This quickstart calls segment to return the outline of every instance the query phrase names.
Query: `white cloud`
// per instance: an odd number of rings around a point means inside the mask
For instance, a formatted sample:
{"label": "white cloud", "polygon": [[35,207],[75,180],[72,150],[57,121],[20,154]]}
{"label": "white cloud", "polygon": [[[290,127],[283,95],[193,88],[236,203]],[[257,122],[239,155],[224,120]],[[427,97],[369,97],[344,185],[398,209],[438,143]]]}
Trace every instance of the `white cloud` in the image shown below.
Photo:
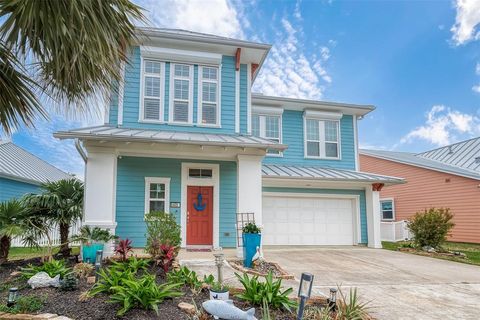
{"label": "white cloud", "polygon": [[455,24],[451,29],[453,35],[452,37],[456,45],[460,45],[472,40],[476,40],[480,37],[480,33],[478,32],[477,28],[480,23],[480,0],[457,0],[455,4],[456,12],[456,20]]}
{"label": "white cloud", "polygon": [[417,140],[424,140],[439,146],[450,144],[454,140],[471,137],[480,133],[480,120],[477,116],[461,112],[457,110],[453,110],[443,105],[434,105],[426,115],[426,121],[424,125],[418,127],[411,131],[401,139],[401,143],[408,143]]}
{"label": "white cloud", "polygon": [[474,85],[472,88],[473,91],[477,93],[480,93],[480,84],[478,85]]}
{"label": "white cloud", "polygon": [[139,1],[141,6],[147,10],[147,16],[150,22],[156,26],[160,27],[184,29],[199,32],[238,38],[244,38],[245,36],[242,29],[241,18],[238,11],[229,0],[213,0],[203,1],[181,0],[162,0],[164,1],[151,0]]}

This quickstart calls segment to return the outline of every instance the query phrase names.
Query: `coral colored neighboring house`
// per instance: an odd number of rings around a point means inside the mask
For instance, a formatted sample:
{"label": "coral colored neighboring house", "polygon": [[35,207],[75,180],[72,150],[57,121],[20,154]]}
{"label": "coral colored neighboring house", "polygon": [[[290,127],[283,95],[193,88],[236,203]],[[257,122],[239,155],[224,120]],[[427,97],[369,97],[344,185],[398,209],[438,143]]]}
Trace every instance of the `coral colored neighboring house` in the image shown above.
{"label": "coral colored neighboring house", "polygon": [[396,221],[408,219],[416,212],[432,207],[449,207],[454,215],[455,226],[450,238],[451,241],[480,243],[480,137],[418,154],[411,153],[374,150],[360,150],[360,167],[361,171],[404,178],[408,183],[385,187],[381,190],[380,197],[383,221]]}

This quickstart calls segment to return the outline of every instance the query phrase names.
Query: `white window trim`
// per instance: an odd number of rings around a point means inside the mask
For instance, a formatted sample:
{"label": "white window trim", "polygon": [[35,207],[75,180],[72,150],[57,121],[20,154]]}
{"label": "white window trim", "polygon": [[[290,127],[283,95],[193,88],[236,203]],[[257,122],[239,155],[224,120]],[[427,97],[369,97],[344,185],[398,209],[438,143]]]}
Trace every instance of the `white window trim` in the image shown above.
{"label": "white window trim", "polygon": [[[304,114],[303,120],[304,142],[304,159],[312,159],[333,160],[341,160],[341,124],[340,120],[315,118],[307,117]],[[307,124],[307,120],[312,120],[319,121],[319,128],[320,156],[309,156],[307,150]],[[337,123],[337,142],[338,148],[337,157],[327,157],[325,154],[325,142],[326,144],[325,135],[325,131],[324,127],[325,121],[331,121]],[[313,140],[308,140],[309,141],[315,141]]]}
{"label": "white window trim", "polygon": [[[170,71],[169,106],[169,123],[177,125],[193,125],[193,96],[194,70],[194,66],[190,64],[180,63],[170,63]],[[189,88],[188,111],[188,122],[183,122],[173,121],[174,117],[173,118],[174,104],[174,80],[176,79],[185,80],[189,80]],[[189,67],[189,77],[175,76],[175,65],[185,65]]]}
{"label": "white window trim", "polygon": [[[396,220],[395,205],[394,198],[382,198],[378,201],[380,202],[380,207],[381,221],[394,221]],[[392,203],[392,219],[384,219],[383,215],[383,211],[381,203],[384,201],[391,201]]]}
{"label": "white window trim", "polygon": [[[139,122],[152,123],[164,123],[165,91],[165,62],[153,59],[141,57],[140,95]],[[144,112],[144,99],[145,99],[144,95],[145,87],[144,89],[145,65],[144,67],[145,60],[153,61],[161,63],[160,69],[161,67],[159,78],[160,76],[160,103],[159,120],[149,119],[145,119]]]}
{"label": "white window trim", "polygon": [[[198,65],[198,85],[197,92],[198,90],[197,107],[197,126],[202,127],[212,127],[221,128],[221,69],[221,65],[217,66],[203,65]],[[217,104],[216,120],[217,120],[215,124],[207,124],[202,123],[203,101],[203,88],[202,83],[203,81],[217,84],[217,101],[216,106]],[[212,68],[217,68],[217,79],[216,81],[208,79],[203,79],[203,67]]]}
{"label": "white window trim", "polygon": [[[277,117],[279,118],[279,143],[282,144],[283,139],[282,128],[283,118],[283,114],[281,113],[270,113],[264,112],[262,113],[253,111],[252,116],[252,133],[253,131],[253,117],[255,116],[259,116],[259,124],[260,138],[267,139],[272,139],[266,136],[266,116]],[[283,157],[283,152],[281,151],[277,154],[266,153],[266,156],[271,157]]]}
{"label": "white window trim", "polygon": [[165,186],[165,197],[164,201],[165,201],[164,211],[167,213],[171,212],[170,211],[170,182],[171,178],[161,177],[145,177],[145,209],[144,207],[145,215],[149,213],[150,192],[150,184],[153,183],[164,184]]}

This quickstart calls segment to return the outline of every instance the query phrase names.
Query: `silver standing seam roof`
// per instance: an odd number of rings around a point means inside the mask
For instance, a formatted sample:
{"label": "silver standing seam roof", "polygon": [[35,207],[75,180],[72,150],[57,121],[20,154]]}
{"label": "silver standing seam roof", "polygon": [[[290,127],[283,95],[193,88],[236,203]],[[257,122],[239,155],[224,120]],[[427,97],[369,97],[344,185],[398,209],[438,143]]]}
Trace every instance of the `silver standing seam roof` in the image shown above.
{"label": "silver standing seam roof", "polygon": [[55,167],[41,159],[9,141],[0,141],[0,177],[21,181],[34,184],[38,184],[45,183],[49,181],[59,181],[57,180],[72,178],[72,176]]}
{"label": "silver standing seam roof", "polygon": [[287,148],[287,145],[276,143],[270,140],[251,136],[224,134],[217,134],[194,132],[184,132],[160,130],[151,130],[124,128],[120,128],[113,126],[104,125],[94,127],[68,130],[70,131],[62,131],[54,133],[55,138],[66,139],[76,138],[88,140],[97,140],[141,142],[182,143],[196,145],[241,147],[262,148],[266,149],[283,150]]}
{"label": "silver standing seam roof", "polygon": [[410,153],[406,152],[390,151],[380,150],[370,150],[362,149],[358,151],[361,154],[395,162],[411,165],[428,169],[452,174],[469,178],[480,180],[480,173],[473,170],[457,166],[431,159],[426,157],[421,154]]}
{"label": "silver standing seam roof", "polygon": [[327,167],[309,166],[262,164],[262,176],[269,178],[292,178],[308,180],[309,179],[329,181],[352,182],[382,183],[389,184],[394,184],[405,183],[404,179],[395,177],[381,175],[362,172],[351,170],[333,168]]}

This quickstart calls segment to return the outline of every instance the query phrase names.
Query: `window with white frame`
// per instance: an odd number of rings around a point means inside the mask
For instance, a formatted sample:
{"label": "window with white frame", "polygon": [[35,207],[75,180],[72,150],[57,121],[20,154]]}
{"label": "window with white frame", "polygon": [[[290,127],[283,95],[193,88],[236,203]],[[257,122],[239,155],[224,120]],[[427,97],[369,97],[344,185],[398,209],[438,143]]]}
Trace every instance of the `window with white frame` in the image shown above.
{"label": "window with white frame", "polygon": [[305,118],[305,132],[306,138],[305,147],[306,149],[305,156],[309,158],[324,158],[339,159],[339,121],[333,120],[325,120],[311,119]]}
{"label": "window with white frame", "polygon": [[220,121],[219,117],[220,113],[219,98],[219,68],[207,66],[199,66],[199,100],[198,123],[205,125],[219,125]]}
{"label": "window with white frame", "polygon": [[380,199],[381,219],[384,220],[390,220],[390,221],[395,219],[394,204],[393,199],[382,199],[381,201]]}
{"label": "window with white frame", "polygon": [[[252,116],[252,135],[258,137],[264,138],[281,144],[281,115],[275,115],[257,114],[253,113]],[[277,150],[270,150],[266,150],[268,155],[281,155],[281,152]]]}
{"label": "window with white frame", "polygon": [[143,94],[141,102],[142,106],[141,120],[159,121],[163,121],[163,89],[162,87],[163,83],[162,74],[164,65],[161,61],[147,60],[143,60],[143,77],[142,82]]}
{"label": "window with white frame", "polygon": [[169,196],[170,182],[170,178],[145,178],[145,213],[156,211],[169,212]]}
{"label": "window with white frame", "polygon": [[193,85],[193,66],[182,64],[172,64],[170,73],[171,75],[170,105],[169,118],[170,122],[183,123],[192,123],[192,106],[193,95],[192,91]]}

